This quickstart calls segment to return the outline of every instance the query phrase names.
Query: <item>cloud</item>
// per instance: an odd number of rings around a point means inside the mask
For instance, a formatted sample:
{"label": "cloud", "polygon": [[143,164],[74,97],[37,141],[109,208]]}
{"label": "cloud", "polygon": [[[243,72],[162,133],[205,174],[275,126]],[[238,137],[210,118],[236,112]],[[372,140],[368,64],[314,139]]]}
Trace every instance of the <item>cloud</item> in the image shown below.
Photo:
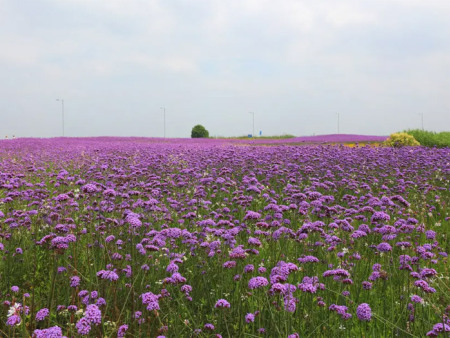
{"label": "cloud", "polygon": [[[343,121],[348,117],[348,132],[383,134],[400,128],[420,112],[427,111],[432,128],[439,129],[450,122],[444,112],[449,109],[450,47],[450,2],[433,0],[427,2],[416,0],[365,1],[347,0],[340,1],[200,0],[196,1],[120,0],[36,0],[0,1],[0,76],[8,81],[0,82],[0,111],[7,115],[3,129],[14,126],[16,134],[51,136],[60,132],[49,122],[38,130],[16,122],[17,114],[43,114],[42,121],[50,121],[55,97],[67,97],[69,135],[85,135],[105,133],[159,135],[158,123],[141,122],[152,116],[157,120],[160,105],[166,105],[172,122],[167,134],[174,136],[188,136],[190,124],[204,121],[214,126],[213,134],[222,135],[246,133],[245,121],[249,110],[255,111],[259,126],[265,134],[286,132],[300,134],[335,131],[334,115],[340,110]],[[379,116],[393,117],[390,126],[379,122]],[[88,129],[83,123],[89,114],[93,116]],[[124,127],[123,121],[142,121]]]}

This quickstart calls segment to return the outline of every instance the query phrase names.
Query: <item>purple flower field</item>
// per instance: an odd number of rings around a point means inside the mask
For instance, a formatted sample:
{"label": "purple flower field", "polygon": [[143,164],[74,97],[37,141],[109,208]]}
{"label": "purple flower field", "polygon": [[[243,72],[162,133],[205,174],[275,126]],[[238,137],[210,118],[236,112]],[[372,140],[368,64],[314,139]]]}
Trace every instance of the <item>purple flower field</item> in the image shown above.
{"label": "purple flower field", "polygon": [[[353,134],[331,134],[329,135],[305,136],[301,137],[297,137],[286,139],[280,139],[268,140],[272,143],[329,143],[341,143],[374,142],[383,142],[388,138],[385,136],[355,135]],[[260,139],[256,138],[254,141],[258,143],[266,143],[268,139]]]}
{"label": "purple flower field", "polygon": [[[313,337],[449,336],[450,328],[450,279],[448,262],[450,222],[450,149],[368,147],[351,148],[329,145],[287,145],[285,140],[269,140],[274,146],[248,146],[241,140],[187,140],[106,138],[22,139],[0,141],[0,314],[1,336],[14,337]],[[385,138],[348,139],[339,134],[324,137],[295,139],[294,143],[372,142]],[[268,140],[247,141],[265,144]]]}

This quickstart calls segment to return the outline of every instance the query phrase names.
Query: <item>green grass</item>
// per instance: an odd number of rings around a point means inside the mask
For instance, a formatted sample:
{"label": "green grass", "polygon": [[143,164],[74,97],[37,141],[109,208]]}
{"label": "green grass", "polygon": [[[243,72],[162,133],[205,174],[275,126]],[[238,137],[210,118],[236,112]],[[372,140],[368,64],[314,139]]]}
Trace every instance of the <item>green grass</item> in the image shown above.
{"label": "green grass", "polygon": [[414,137],[422,146],[443,148],[441,147],[450,147],[450,132],[446,131],[447,132],[441,132],[437,133],[435,132],[417,129],[407,130],[405,132]]}

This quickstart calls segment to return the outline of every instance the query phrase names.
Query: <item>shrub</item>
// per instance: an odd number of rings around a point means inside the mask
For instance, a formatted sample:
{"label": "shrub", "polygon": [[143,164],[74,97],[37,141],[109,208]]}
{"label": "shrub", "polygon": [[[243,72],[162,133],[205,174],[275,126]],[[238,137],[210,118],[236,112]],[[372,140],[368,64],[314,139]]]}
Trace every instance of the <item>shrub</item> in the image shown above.
{"label": "shrub", "polygon": [[208,130],[206,130],[204,126],[200,125],[197,125],[192,128],[191,137],[192,138],[207,138],[209,137],[209,133]]}
{"label": "shrub", "polygon": [[413,129],[415,130],[410,130],[404,131],[408,134],[413,136],[421,145],[429,147],[450,147],[450,132],[439,132],[439,133],[423,130],[417,129]]}
{"label": "shrub", "polygon": [[420,144],[413,136],[403,132],[399,132],[401,133],[394,133],[389,136],[383,144],[387,146],[393,147],[412,146],[419,146]]}

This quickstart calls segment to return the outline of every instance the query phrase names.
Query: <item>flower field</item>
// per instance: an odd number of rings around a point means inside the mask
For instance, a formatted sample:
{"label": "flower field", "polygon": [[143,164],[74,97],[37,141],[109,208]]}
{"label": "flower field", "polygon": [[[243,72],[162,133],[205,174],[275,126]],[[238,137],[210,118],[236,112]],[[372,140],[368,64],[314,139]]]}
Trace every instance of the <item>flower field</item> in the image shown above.
{"label": "flower field", "polygon": [[450,149],[423,148],[350,147],[327,145],[274,145],[270,147],[232,143],[225,140],[177,141],[164,142],[153,139],[112,138],[66,139],[20,139],[0,142],[0,324],[0,335],[10,337],[265,337],[399,337],[446,336],[450,330],[450,279],[448,262],[450,218]]}

